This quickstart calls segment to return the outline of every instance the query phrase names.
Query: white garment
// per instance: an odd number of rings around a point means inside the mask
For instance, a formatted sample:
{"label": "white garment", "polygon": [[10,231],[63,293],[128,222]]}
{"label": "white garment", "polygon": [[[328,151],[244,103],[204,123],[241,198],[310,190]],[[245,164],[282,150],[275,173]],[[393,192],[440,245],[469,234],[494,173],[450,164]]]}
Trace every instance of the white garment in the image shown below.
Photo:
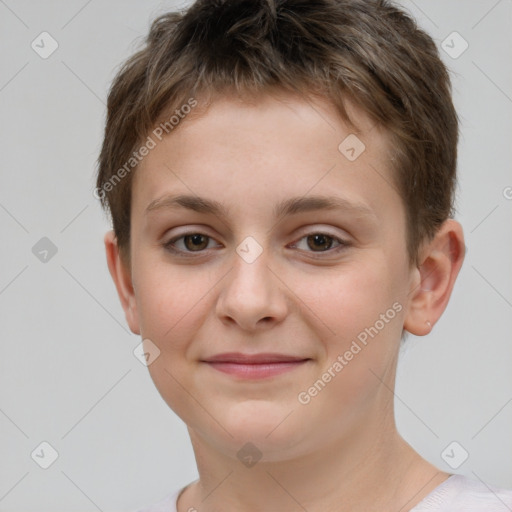
{"label": "white garment", "polygon": [[[470,479],[464,476],[454,474],[434,489],[420,502],[408,512],[512,512],[512,490],[489,486],[478,480]],[[137,512],[177,512],[176,505],[177,499],[184,487],[169,494],[160,501],[146,508],[138,510]]]}
{"label": "white garment", "polygon": [[461,475],[453,475],[438,486],[413,508],[408,512],[508,512],[512,511],[512,490],[493,486],[489,486],[478,480],[471,479]]}

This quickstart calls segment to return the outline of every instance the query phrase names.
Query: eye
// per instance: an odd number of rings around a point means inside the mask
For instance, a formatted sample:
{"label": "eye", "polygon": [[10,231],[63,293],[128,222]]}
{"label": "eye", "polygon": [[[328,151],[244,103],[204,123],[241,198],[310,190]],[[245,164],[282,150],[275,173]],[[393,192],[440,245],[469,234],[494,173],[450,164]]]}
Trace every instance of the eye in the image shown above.
{"label": "eye", "polygon": [[[342,239],[322,232],[315,232],[304,236],[290,247],[296,247],[306,252],[321,253],[336,253],[351,245]],[[200,253],[209,248],[209,243],[214,238],[199,232],[190,232],[174,238],[164,244],[164,248],[171,253],[192,256],[192,253]],[[306,249],[300,242],[305,241]],[[339,244],[332,249],[333,243]],[[180,248],[177,242],[183,242]]]}
{"label": "eye", "polygon": [[[163,245],[164,247],[171,252],[176,253],[184,253],[201,252],[208,247],[208,241],[214,240],[207,235],[201,233],[195,232],[191,232],[172,239]],[[184,249],[180,248],[176,248],[176,242],[182,240],[183,240]]]}
{"label": "eye", "polygon": [[[327,252],[331,253],[335,253],[349,246],[349,243],[337,237],[332,236],[326,233],[318,232],[311,233],[301,238],[298,243],[296,243],[291,247],[297,247],[302,250],[306,250],[306,252],[315,252],[323,253]],[[306,248],[300,246],[300,242],[304,240]],[[333,241],[339,244],[332,250]],[[312,249],[312,251],[308,251],[307,248]]]}

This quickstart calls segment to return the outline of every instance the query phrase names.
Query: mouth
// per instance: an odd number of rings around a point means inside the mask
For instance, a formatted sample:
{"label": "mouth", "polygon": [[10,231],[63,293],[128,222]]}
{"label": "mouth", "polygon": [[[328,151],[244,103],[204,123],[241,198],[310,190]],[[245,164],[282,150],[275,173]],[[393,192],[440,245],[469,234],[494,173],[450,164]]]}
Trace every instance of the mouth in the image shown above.
{"label": "mouth", "polygon": [[285,373],[302,366],[312,359],[281,354],[264,353],[258,354],[227,353],[223,354],[219,354],[201,361],[216,370],[237,377],[245,379],[258,379],[267,378]]}

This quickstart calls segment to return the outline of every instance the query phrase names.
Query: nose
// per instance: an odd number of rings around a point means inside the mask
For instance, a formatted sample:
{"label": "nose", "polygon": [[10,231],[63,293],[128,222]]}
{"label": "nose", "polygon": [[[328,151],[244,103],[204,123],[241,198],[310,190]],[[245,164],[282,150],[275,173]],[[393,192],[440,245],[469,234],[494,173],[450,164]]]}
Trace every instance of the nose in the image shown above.
{"label": "nose", "polygon": [[277,276],[277,272],[269,265],[269,261],[267,249],[253,261],[245,259],[238,254],[234,255],[232,268],[222,282],[224,283],[217,301],[216,312],[223,323],[236,324],[244,331],[254,331],[269,328],[281,322],[286,316],[288,312],[288,305],[286,293],[286,287]]}

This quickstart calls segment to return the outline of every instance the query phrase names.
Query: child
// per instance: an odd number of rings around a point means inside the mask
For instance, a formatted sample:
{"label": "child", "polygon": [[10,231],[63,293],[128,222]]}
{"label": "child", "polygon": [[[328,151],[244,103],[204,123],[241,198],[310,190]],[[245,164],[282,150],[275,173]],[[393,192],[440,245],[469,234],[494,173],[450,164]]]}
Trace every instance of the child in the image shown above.
{"label": "child", "polygon": [[154,21],[145,47],[126,62],[111,87],[96,193],[112,216],[113,228],[105,237],[107,261],[131,330],[142,337],[150,375],[165,402],[187,423],[200,478],[144,511],[415,511],[498,511],[512,508],[512,492],[442,471],[424,459],[399,435],[394,420],[393,393],[399,348],[407,332],[420,336],[428,334],[446,307],[465,254],[462,226],[452,218],[456,174],[458,121],[451,97],[450,79],[433,42],[400,8],[385,0],[197,0],[186,12],[165,14]]}

